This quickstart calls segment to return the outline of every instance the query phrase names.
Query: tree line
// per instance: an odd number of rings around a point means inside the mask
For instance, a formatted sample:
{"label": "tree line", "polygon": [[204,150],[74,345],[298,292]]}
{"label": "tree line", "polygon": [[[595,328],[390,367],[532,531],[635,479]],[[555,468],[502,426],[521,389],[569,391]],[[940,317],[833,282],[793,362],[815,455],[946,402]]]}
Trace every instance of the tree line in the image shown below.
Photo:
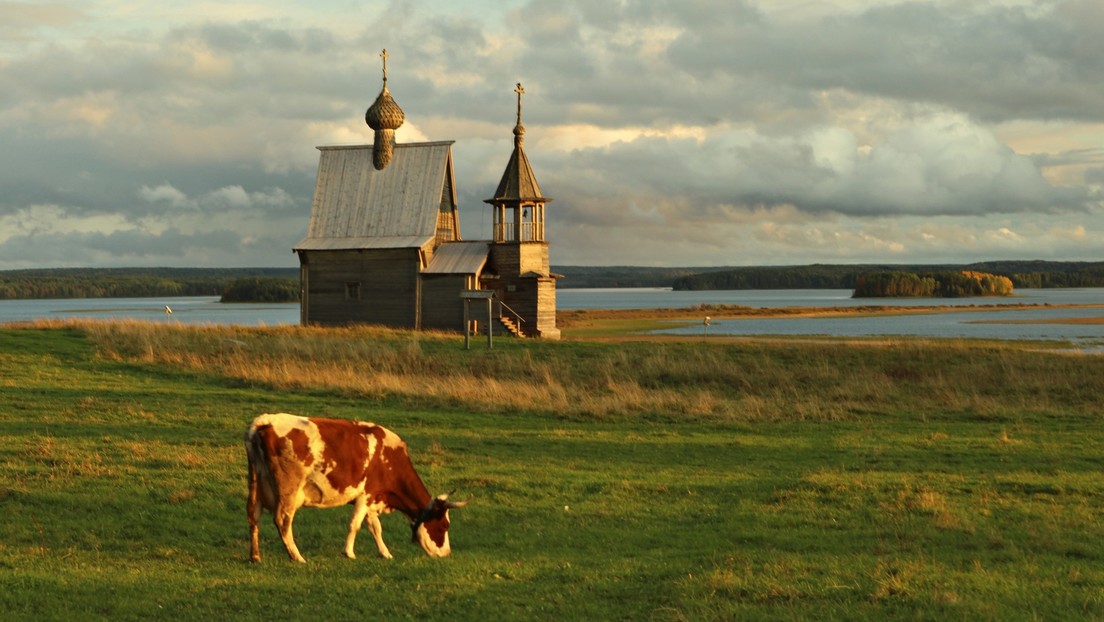
{"label": "tree line", "polygon": [[757,289],[853,289],[859,275],[867,271],[867,267],[859,266],[808,265],[810,266],[775,266],[745,267],[714,271],[676,278],[671,286],[676,290],[734,290]]}
{"label": "tree line", "polygon": [[263,278],[276,279],[291,287],[298,299],[298,269],[252,268],[202,269],[196,268],[116,268],[104,269],[79,268],[75,269],[47,269],[0,271],[0,299],[101,298],[208,296],[221,296],[238,279]]}
{"label": "tree line", "polygon": [[671,286],[676,290],[804,289],[855,289],[860,276],[876,273],[893,272],[924,274],[970,271],[987,273],[1007,278],[1015,288],[1104,287],[1104,262],[1055,262],[1031,260],[982,262],[963,265],[916,265],[864,264],[842,265],[820,264],[800,266],[764,266],[717,269],[675,278]]}
{"label": "tree line", "polygon": [[[664,268],[633,266],[553,266],[552,271],[562,276],[556,285],[561,288],[634,287],[671,287],[677,290],[805,289],[855,289],[859,276],[877,272],[906,272],[920,274],[968,270],[1008,277],[1016,288],[1104,287],[1104,262],[999,261],[960,265],[909,265],[877,264],[729,267],[688,267]],[[299,269],[294,268],[67,268],[0,271],[0,299],[211,296],[222,296],[236,279],[271,278],[282,281],[278,288],[298,299]],[[236,293],[247,289],[260,298],[271,295],[274,284],[244,283],[235,286],[233,296],[248,295]]]}
{"label": "tree line", "polygon": [[866,273],[858,278],[853,294],[854,298],[873,297],[962,297],[985,296],[1007,296],[1012,294],[1014,290],[1013,282],[1008,277],[973,271],[952,271],[922,274],[897,271]]}
{"label": "tree line", "polygon": [[265,277],[244,277],[233,280],[223,291],[220,301],[225,303],[236,302],[278,303],[299,301],[300,295],[299,281],[285,278]]}

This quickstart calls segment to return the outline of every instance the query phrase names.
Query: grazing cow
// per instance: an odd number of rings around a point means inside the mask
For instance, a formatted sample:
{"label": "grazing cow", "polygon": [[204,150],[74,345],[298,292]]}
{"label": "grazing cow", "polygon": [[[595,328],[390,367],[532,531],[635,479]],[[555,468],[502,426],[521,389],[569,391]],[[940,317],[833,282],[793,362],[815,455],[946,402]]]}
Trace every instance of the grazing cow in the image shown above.
{"label": "grazing cow", "polygon": [[379,515],[398,509],[411,520],[412,538],[432,557],[445,557],[450,554],[448,510],[467,504],[448,502],[448,495],[431,496],[412,466],[405,443],[394,433],[376,424],[337,419],[309,418],[286,414],[263,414],[253,421],[246,433],[245,442],[249,466],[249,487],[247,510],[251,536],[251,561],[260,561],[258,522],[264,508],[273,513],[276,526],[291,560],[305,562],[294,541],[292,526],[295,513],[301,507],[334,507],[351,503],[354,508],[344,552],[347,557],[355,558],[354,541],[361,524],[366,521],[382,558],[393,558],[383,539]]}

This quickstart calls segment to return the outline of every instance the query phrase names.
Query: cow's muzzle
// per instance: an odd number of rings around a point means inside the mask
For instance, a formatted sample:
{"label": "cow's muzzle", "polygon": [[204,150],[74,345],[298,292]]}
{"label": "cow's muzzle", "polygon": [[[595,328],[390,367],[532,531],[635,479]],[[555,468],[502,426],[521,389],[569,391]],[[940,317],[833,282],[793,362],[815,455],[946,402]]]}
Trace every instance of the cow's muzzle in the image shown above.
{"label": "cow's muzzle", "polygon": [[452,492],[440,495],[431,500],[428,506],[422,510],[417,518],[411,523],[412,537],[412,542],[418,542],[418,531],[421,526],[429,521],[443,517],[448,510],[464,507],[470,502],[471,498],[465,500],[461,502],[452,502],[448,500]]}

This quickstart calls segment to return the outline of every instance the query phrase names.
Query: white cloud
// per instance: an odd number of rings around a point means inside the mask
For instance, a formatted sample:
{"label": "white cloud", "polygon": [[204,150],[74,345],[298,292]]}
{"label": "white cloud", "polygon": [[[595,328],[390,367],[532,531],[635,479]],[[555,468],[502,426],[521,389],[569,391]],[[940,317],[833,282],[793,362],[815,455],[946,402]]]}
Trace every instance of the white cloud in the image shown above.
{"label": "white cloud", "polygon": [[[58,205],[32,205],[7,214],[0,214],[0,244],[14,237],[60,234],[84,234],[105,231],[129,230],[134,227],[118,214],[85,214],[73,209]],[[49,252],[48,247],[41,250]]]}
{"label": "white cloud", "polygon": [[142,186],[138,194],[145,200],[152,203],[157,202],[166,202],[177,207],[184,206],[187,202],[187,197],[184,193],[167,183],[163,183],[155,187]]}
{"label": "white cloud", "polygon": [[249,194],[240,186],[235,185],[220,188],[208,194],[205,198],[205,202],[213,203],[217,207],[224,207],[229,209],[250,207],[253,203]]}
{"label": "white cloud", "polygon": [[1001,227],[996,230],[989,233],[990,236],[995,242],[1000,243],[1008,242],[1015,243],[1021,243],[1025,238],[1007,227]]}

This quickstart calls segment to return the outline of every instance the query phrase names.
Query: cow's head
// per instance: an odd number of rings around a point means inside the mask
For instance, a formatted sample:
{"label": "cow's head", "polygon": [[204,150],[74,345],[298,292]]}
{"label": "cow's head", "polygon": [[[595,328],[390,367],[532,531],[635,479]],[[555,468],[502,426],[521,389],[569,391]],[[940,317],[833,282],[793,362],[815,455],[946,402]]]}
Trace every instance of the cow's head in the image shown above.
{"label": "cow's head", "polygon": [[442,494],[431,500],[428,507],[422,510],[421,514],[412,524],[412,541],[420,544],[427,554],[433,557],[447,557],[451,552],[448,533],[449,524],[448,509],[464,507],[471,499],[456,503],[448,501],[449,494]]}

